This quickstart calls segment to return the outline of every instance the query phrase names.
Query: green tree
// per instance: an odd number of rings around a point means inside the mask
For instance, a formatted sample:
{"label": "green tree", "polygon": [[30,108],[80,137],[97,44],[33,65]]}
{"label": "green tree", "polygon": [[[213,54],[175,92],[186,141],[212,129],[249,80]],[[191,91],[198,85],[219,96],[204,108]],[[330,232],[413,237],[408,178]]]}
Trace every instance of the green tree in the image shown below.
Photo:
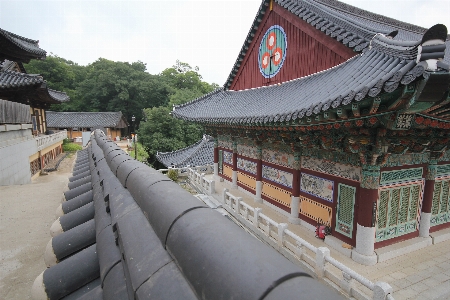
{"label": "green tree", "polygon": [[149,154],[154,156],[158,151],[163,152],[171,151],[185,147],[186,145],[183,140],[183,129],[180,122],[169,114],[171,110],[167,107],[156,107],[154,108],[144,109],[145,121],[141,122],[138,133],[140,141],[146,148]]}
{"label": "green tree", "polygon": [[78,65],[72,61],[56,56],[58,55],[51,54],[44,60],[31,60],[25,67],[28,74],[40,74],[46,81],[49,88],[65,92],[67,93],[71,100],[69,102],[60,104],[52,105],[51,109],[58,111],[77,111],[77,104],[80,100],[75,91],[79,83],[85,79],[87,72],[86,67]]}
{"label": "green tree", "polygon": [[90,111],[121,111],[131,124],[131,116],[135,115],[136,119],[136,123],[139,123],[142,115],[142,109],[151,107],[164,106],[168,104],[169,89],[160,76],[147,73],[145,64],[139,61],[131,64],[127,62],[115,62],[102,58],[87,66],[88,72],[85,80],[80,83],[76,91],[81,100],[82,107]]}
{"label": "green tree", "polygon": [[172,94],[176,93],[177,90],[187,89],[190,90],[198,90],[201,95],[205,94],[213,90],[219,86],[215,83],[211,84],[202,81],[202,77],[199,72],[199,67],[192,68],[189,64],[177,60],[175,65],[162,71],[160,75],[172,89]]}
{"label": "green tree", "polygon": [[192,68],[189,64],[177,60],[175,65],[161,72],[160,77],[166,85],[169,92],[168,100],[168,105],[153,108],[144,110],[145,120],[140,125],[139,132],[140,140],[147,150],[150,156],[149,161],[154,161],[157,152],[168,152],[184,148],[196,142],[201,139],[204,131],[202,126],[189,122],[174,118],[170,115],[173,105],[179,105],[193,100],[216,89],[218,85],[209,83],[202,81],[202,77],[199,73],[199,67]]}

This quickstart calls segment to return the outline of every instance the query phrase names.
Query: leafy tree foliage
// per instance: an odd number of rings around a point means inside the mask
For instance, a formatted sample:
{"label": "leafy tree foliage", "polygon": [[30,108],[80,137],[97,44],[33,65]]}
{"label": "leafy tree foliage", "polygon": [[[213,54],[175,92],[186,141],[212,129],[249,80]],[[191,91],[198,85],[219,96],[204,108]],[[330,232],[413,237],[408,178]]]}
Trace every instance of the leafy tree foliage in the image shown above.
{"label": "leafy tree foliage", "polygon": [[170,91],[168,106],[162,106],[144,110],[144,121],[141,122],[139,130],[140,140],[146,148],[150,156],[150,161],[154,161],[154,157],[157,152],[168,152],[184,148],[196,142],[201,139],[204,131],[202,126],[174,118],[170,115],[173,105],[179,105],[195,99],[217,88],[218,84],[210,84],[203,82],[198,67],[192,68],[189,64],[181,62],[177,60],[176,64],[170,68],[164,70],[160,75],[164,80],[168,86]]}
{"label": "leafy tree foliage", "polygon": [[126,62],[115,62],[101,58],[88,66],[88,72],[85,80],[80,83],[77,89],[77,93],[81,103],[84,107],[88,107],[90,111],[121,111],[127,118],[130,124],[132,115],[136,116],[136,123],[139,123],[142,115],[142,109],[150,107],[164,106],[168,104],[169,91],[160,76],[147,73],[145,64],[139,61],[131,64]]}
{"label": "leafy tree foliage", "polygon": [[177,60],[175,64],[156,75],[149,74],[146,70],[146,64],[140,61],[131,63],[125,62],[116,62],[102,58],[86,66],[81,66],[71,61],[51,54],[44,60],[33,60],[25,67],[28,73],[42,75],[50,88],[66,92],[71,97],[69,102],[58,105],[53,105],[50,109],[58,111],[122,111],[131,126],[133,114],[136,118],[135,125],[138,130],[140,141],[150,156],[149,161],[153,162],[157,151],[165,152],[172,151],[186,147],[196,142],[202,137],[203,131],[201,126],[174,118],[169,114],[173,106],[182,104],[197,98],[216,89],[218,85],[204,82],[198,68]]}
{"label": "leafy tree foliage", "polygon": [[25,65],[28,74],[40,74],[47,82],[49,88],[66,92],[73,102],[64,103],[60,105],[53,105],[51,109],[58,111],[77,111],[76,107],[72,106],[74,101],[75,103],[77,98],[76,93],[76,89],[79,83],[85,79],[87,72],[86,67],[79,65],[71,61],[52,54],[44,60],[31,60],[29,64]]}

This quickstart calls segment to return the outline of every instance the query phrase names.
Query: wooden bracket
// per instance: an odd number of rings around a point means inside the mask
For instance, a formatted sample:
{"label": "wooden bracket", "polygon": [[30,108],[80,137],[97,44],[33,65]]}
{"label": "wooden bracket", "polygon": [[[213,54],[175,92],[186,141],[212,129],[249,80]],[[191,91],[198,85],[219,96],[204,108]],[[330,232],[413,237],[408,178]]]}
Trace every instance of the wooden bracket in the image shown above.
{"label": "wooden bracket", "polygon": [[357,103],[353,103],[352,106],[352,111],[354,116],[356,117],[360,117],[360,113],[359,104]]}
{"label": "wooden bracket", "polygon": [[375,97],[372,102],[372,103],[369,114],[375,114],[377,111],[381,103],[381,98],[379,97]]}
{"label": "wooden bracket", "polygon": [[342,108],[338,108],[337,110],[337,114],[339,118],[343,119],[347,119],[348,117],[346,110]]}

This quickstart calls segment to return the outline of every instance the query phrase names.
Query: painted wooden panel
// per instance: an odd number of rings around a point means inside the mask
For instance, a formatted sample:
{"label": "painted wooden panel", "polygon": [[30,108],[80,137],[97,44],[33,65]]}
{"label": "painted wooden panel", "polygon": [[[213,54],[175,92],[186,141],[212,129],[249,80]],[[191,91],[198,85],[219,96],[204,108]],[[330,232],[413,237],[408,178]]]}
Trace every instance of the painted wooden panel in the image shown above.
{"label": "painted wooden panel", "polygon": [[315,196],[330,202],[333,202],[333,196],[334,182],[330,180],[304,173],[301,175],[300,190],[304,192]]}
{"label": "painted wooden panel", "polygon": [[422,166],[419,168],[414,168],[398,170],[390,171],[385,171],[381,172],[380,179],[380,185],[382,185],[403,181],[414,180],[422,178],[423,170]]}
{"label": "painted wooden panel", "polygon": [[265,179],[269,180],[287,187],[288,188],[292,188],[293,178],[293,174],[288,172],[284,171],[264,165],[262,167],[262,177]]}
{"label": "painted wooden panel", "polygon": [[338,184],[338,192],[336,218],[336,223],[335,230],[340,233],[351,238],[353,237],[354,215],[354,209],[356,189],[357,188],[342,184]]}
{"label": "painted wooden panel", "polygon": [[239,144],[237,146],[237,153],[240,155],[255,159],[257,159],[257,148],[255,147]]}
{"label": "painted wooden panel", "polygon": [[233,153],[232,152],[224,151],[223,152],[223,162],[224,162],[231,165],[233,164],[232,157]]}
{"label": "painted wooden panel", "polygon": [[263,149],[262,152],[262,160],[270,163],[290,168],[293,164],[294,162],[294,158],[293,154],[290,154],[280,151],[271,150],[267,149]]}
{"label": "painted wooden panel", "polygon": [[418,228],[418,224],[419,212],[422,200],[423,180],[411,182],[391,185],[380,188],[377,210],[376,238],[376,242],[386,240],[407,234],[416,231]]}
{"label": "painted wooden panel", "polygon": [[[233,90],[241,90],[275,84],[302,77],[321,71],[328,69],[345,61],[355,55],[353,51],[334,39],[325,35],[324,33],[308,24],[274,2],[274,9],[265,13],[269,15],[264,18],[256,33],[252,43],[248,52],[242,63],[236,76],[230,87]],[[258,59],[260,50],[261,42],[263,42],[262,52],[267,40],[266,32],[273,26],[280,26],[286,34],[287,40],[286,56],[282,66],[276,75],[270,78],[265,78],[260,71]]]}
{"label": "painted wooden panel", "polygon": [[434,226],[450,222],[450,182],[449,178],[444,180],[440,180],[435,182],[434,193],[433,191],[432,208],[432,216],[430,222],[432,227]]}
{"label": "painted wooden panel", "polygon": [[223,175],[228,176],[226,177],[232,178],[232,170],[233,172],[232,168],[226,165],[223,165]]}
{"label": "painted wooden panel", "polygon": [[331,226],[332,214],[332,208],[305,197],[300,196],[300,202],[299,213],[319,223],[329,226]]}
{"label": "painted wooden panel", "polygon": [[289,208],[290,208],[291,200],[291,192],[270,184],[266,182],[264,182],[262,188],[262,195],[263,195]]}
{"label": "painted wooden panel", "polygon": [[219,163],[218,161],[219,173],[222,174],[223,174],[223,150],[219,150]]}
{"label": "painted wooden panel", "polygon": [[218,146],[222,148],[229,149],[231,150],[232,148],[232,142],[226,140],[220,139],[218,141]]}
{"label": "painted wooden panel", "polygon": [[301,160],[301,164],[302,168],[306,168],[317,172],[324,173],[335,176],[356,181],[360,181],[361,175],[361,168],[349,165],[345,165],[343,164],[325,160],[318,159],[306,156],[302,156]]}
{"label": "painted wooden panel", "polygon": [[248,187],[253,190],[256,190],[256,178],[249,175],[238,171],[237,174],[237,181],[242,184]]}
{"label": "painted wooden panel", "polygon": [[238,157],[237,160],[237,168],[253,174],[256,174],[257,172],[257,163],[252,161],[251,161]]}

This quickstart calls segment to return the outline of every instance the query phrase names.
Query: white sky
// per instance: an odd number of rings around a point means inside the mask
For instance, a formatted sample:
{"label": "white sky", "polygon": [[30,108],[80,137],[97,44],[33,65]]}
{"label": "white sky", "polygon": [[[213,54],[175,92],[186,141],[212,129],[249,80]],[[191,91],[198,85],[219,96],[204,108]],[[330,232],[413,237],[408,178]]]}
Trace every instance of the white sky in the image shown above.
{"label": "white sky", "polygon": [[[28,38],[40,40],[40,48],[81,65],[89,64],[101,57],[116,61],[124,61],[133,62],[139,60],[147,64],[147,70],[152,74],[156,74],[173,65],[177,59],[200,68],[200,73],[205,81],[223,85],[234,63],[262,0],[249,0],[241,1],[233,0],[183,1],[161,0],[118,0],[114,1],[98,0],[52,0],[0,0],[0,28]],[[438,23],[444,23],[450,31],[450,0],[344,0],[342,1],[363,9],[427,28]]]}

